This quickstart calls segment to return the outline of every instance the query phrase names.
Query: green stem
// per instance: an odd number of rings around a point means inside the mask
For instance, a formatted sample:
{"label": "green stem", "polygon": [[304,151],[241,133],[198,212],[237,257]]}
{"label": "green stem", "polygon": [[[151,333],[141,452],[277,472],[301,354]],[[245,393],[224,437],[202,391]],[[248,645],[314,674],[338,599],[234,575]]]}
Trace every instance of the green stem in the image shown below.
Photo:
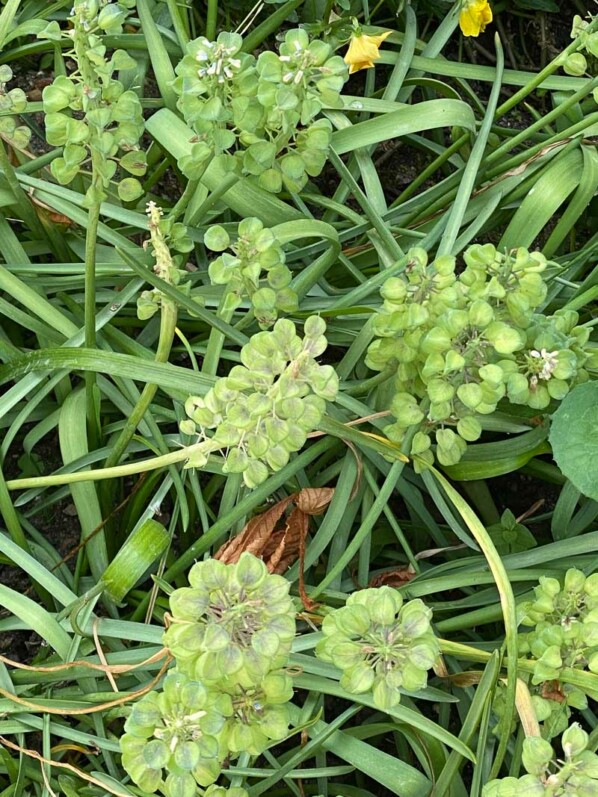
{"label": "green stem", "polygon": [[182,194],[176,203],[168,213],[168,217],[175,220],[184,212],[200,184],[199,180],[189,180]]}
{"label": "green stem", "polygon": [[208,0],[208,2],[205,35],[208,40],[213,41],[216,37],[217,20],[218,4],[218,0]]}
{"label": "green stem", "polygon": [[[225,335],[218,329],[212,327],[210,333],[202,366],[202,374],[216,375],[220,357],[225,340]],[[231,309],[225,309],[226,302],[229,292],[228,285],[223,292],[217,312],[217,317],[230,324],[234,311]]]}
{"label": "green stem", "polygon": [[[85,246],[84,301],[84,340],[86,348],[93,350],[96,346],[96,330],[95,325],[96,303],[96,250],[100,211],[100,201],[95,201],[89,209]],[[97,442],[99,438],[99,429],[97,428],[94,396],[96,380],[95,372],[85,372],[87,415],[91,441]]]}
{"label": "green stem", "polygon": [[[460,660],[470,661],[486,664],[492,656],[492,652],[481,650],[465,644],[443,639],[438,639],[442,654],[453,656]],[[587,671],[564,667],[560,672],[559,679],[563,682],[577,687],[586,692],[589,690],[594,691],[597,687],[597,678],[595,674]],[[533,674],[537,662],[532,659],[520,659],[516,659],[517,669],[522,672]]]}
{"label": "green stem", "polygon": [[[582,43],[578,40],[575,40],[557,56],[543,69],[538,73],[534,75],[533,79],[507,100],[502,105],[498,107],[496,114],[496,120],[506,114],[537,88],[558,69],[561,68],[568,55],[573,53],[580,49]],[[594,20],[587,31],[592,31],[596,28],[598,21]]]}
{"label": "green stem", "polygon": [[366,396],[373,388],[386,381],[396,374],[396,369],[392,368],[388,368],[383,371],[367,379],[362,380],[355,383],[351,383],[347,386],[343,386],[342,392],[346,395],[355,396]]}
{"label": "green stem", "polygon": [[167,0],[167,4],[172,21],[174,30],[182,50],[184,50],[190,39],[187,21],[184,17],[179,4],[176,0]]}
{"label": "green stem", "polygon": [[8,490],[19,490],[32,488],[49,487],[67,485],[89,481],[99,481],[126,477],[167,467],[187,459],[197,450],[203,449],[203,442],[159,456],[148,459],[108,468],[59,474],[42,477],[30,477],[22,479],[8,480],[6,486]]}
{"label": "green stem", "polygon": [[[137,428],[151,403],[158,388],[157,384],[147,383],[144,388],[136,404],[128,418],[105,463],[105,468],[112,468],[118,464]],[[161,313],[160,335],[155,356],[155,362],[167,362],[172,346],[177,320],[177,309],[175,303],[165,298],[162,302]]]}

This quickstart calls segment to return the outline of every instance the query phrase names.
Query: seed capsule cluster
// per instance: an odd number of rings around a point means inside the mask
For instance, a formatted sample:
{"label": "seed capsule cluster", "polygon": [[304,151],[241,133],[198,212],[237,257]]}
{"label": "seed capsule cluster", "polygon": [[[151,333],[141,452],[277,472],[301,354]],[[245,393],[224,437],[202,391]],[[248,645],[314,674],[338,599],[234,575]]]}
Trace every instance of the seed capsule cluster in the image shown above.
{"label": "seed capsule cluster", "polygon": [[144,193],[137,177],[146,174],[146,154],[139,149],[139,141],[145,128],[140,100],[135,91],[125,89],[123,83],[114,77],[116,72],[136,67],[136,61],[123,50],[117,49],[108,57],[102,36],[121,34],[129,10],[135,6],[134,0],[125,0],[101,4],[96,0],[78,0],[72,8],[72,29],[64,33],[56,22],[51,22],[37,36],[55,41],[67,38],[72,45],[71,54],[79,68],[70,75],[59,75],[42,91],[47,143],[63,147],[61,155],[53,160],[50,166],[54,178],[62,185],[70,183],[90,159],[92,166],[92,180],[86,192],[86,203],[90,205],[107,198],[106,192],[118,169],[125,174],[118,182],[118,195],[124,201],[134,201]]}
{"label": "seed capsule cluster", "polygon": [[[278,471],[287,464],[291,453],[298,451],[305,443],[308,434],[316,428],[324,413],[326,400],[334,400],[338,391],[338,377],[331,365],[319,365],[315,358],[326,350],[325,323],[320,317],[312,316],[305,320],[303,340],[298,336],[293,322],[288,319],[279,319],[271,330],[255,334],[241,351],[241,365],[234,366],[226,377],[219,378],[214,386],[204,397],[192,396],[186,402],[185,409],[189,419],[180,425],[185,434],[198,434],[202,444],[195,447],[188,463],[188,467],[203,467],[211,451],[225,451],[224,473],[242,473],[246,485],[253,488],[266,480],[270,471]],[[206,430],[214,430],[210,437]]]}
{"label": "seed capsule cluster", "polygon": [[391,708],[400,702],[400,688],[410,691],[417,691],[426,687],[428,670],[433,666],[439,655],[438,643],[431,629],[431,611],[418,599],[404,603],[401,594],[392,588],[386,586],[361,590],[350,595],[345,606],[330,613],[324,620],[322,627],[324,638],[316,648],[317,657],[334,664],[342,671],[341,686],[349,692],[357,694],[371,691],[375,705],[384,710]]}
{"label": "seed capsule cluster", "polygon": [[[214,559],[195,564],[189,575],[190,586],[175,590],[170,597],[172,621],[163,638],[176,662],[176,668],[165,677],[161,691],[150,692],[134,706],[126,722],[121,744],[123,765],[133,780],[143,791],[173,797],[246,797],[244,789],[227,789],[214,785],[226,757],[234,758],[243,752],[258,756],[274,741],[287,737],[290,721],[287,705],[293,694],[291,678],[285,670],[295,632],[295,612],[289,593],[289,582],[281,576],[269,574],[264,562],[245,552],[235,565],[227,565]],[[198,792],[198,787],[210,787],[204,792]]]}
{"label": "seed capsule cluster", "polygon": [[566,574],[562,585],[556,578],[541,577],[539,585],[534,589],[536,599],[521,606],[522,624],[533,628],[528,633],[520,635],[521,653],[530,652],[537,660],[534,671],[533,682],[538,683],[557,679],[563,667],[586,668],[593,672],[598,672],[598,573],[587,577],[578,569],[569,569]]}
{"label": "seed capsule cluster", "polygon": [[484,786],[482,793],[483,797],[518,797],[522,795],[533,797],[558,797],[566,795],[573,797],[595,797],[598,793],[598,756],[589,749],[589,736],[578,724],[574,723],[563,734],[561,739],[563,757],[557,757],[549,742],[539,737],[525,738],[521,759],[527,774],[519,778],[508,777],[491,781]]}
{"label": "seed capsule cluster", "polygon": [[[209,227],[204,236],[204,243],[208,249],[222,254],[210,262],[209,275],[213,284],[228,285],[223,310],[235,310],[245,298],[249,298],[253,312],[261,328],[268,328],[276,321],[279,311],[286,314],[295,312],[298,308],[297,294],[289,287],[293,276],[285,263],[285,254],[274,233],[257,218],[245,218],[239,223],[236,240],[232,241],[227,231],[220,224]],[[266,279],[261,278],[265,271]]]}
{"label": "seed capsule cluster", "polygon": [[323,107],[340,106],[339,94],[347,77],[347,68],[342,58],[333,54],[331,46],[320,40],[311,41],[305,30],[287,30],[279,54],[267,50],[256,57],[241,51],[243,40],[239,34],[222,32],[214,43],[203,36],[189,43],[186,54],[176,68],[175,90],[179,96],[178,107],[196,135],[190,154],[180,159],[179,166],[190,179],[200,177],[210,158],[221,155],[224,167],[255,179],[266,190],[276,192],[286,189],[295,192],[302,190],[310,176],[318,176],[326,161],[332,130],[329,120],[318,117]]}
{"label": "seed capsule cluster", "polygon": [[441,465],[454,465],[462,458],[468,442],[479,439],[484,417],[494,412],[501,400],[540,411],[548,409],[551,402],[561,400],[575,383],[586,380],[588,328],[578,326],[578,313],[562,310],[550,316],[535,312],[548,293],[542,274],[548,264],[542,254],[521,248],[502,255],[492,244],[470,246],[463,255],[466,268],[457,275],[455,258],[443,255],[430,264],[426,252],[418,247],[409,251],[409,262],[403,276],[389,278],[381,289],[384,305],[373,321],[376,338],[368,350],[366,363],[374,370],[395,372],[394,387],[388,404],[395,421],[385,431],[394,442],[402,443],[408,430],[414,432],[410,450],[420,468],[434,461],[434,452]]}

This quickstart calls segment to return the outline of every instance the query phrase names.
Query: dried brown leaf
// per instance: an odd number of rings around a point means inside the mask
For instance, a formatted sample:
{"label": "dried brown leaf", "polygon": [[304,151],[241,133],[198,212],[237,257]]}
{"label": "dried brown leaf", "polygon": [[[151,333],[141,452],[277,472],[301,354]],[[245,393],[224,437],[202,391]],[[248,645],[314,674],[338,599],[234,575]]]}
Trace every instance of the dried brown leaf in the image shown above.
{"label": "dried brown leaf", "polygon": [[[303,603],[308,610],[316,605],[306,594],[303,578],[303,560],[310,516],[322,514],[334,496],[334,488],[305,488],[298,493],[287,497],[249,521],[241,533],[224,544],[215,554],[215,558],[227,564],[236,563],[244,551],[249,552],[263,560],[271,573],[282,574],[298,559],[300,560],[299,590]],[[295,506],[282,527],[281,522],[286,511],[293,502]]]}
{"label": "dried brown leaf", "polygon": [[272,573],[282,574],[299,558],[301,540],[301,536],[306,534],[308,525],[307,515],[300,510],[294,509],[288,519],[283,532],[276,540],[276,547],[272,549],[272,552],[268,561],[268,567]]}
{"label": "dried brown leaf", "polygon": [[303,488],[294,498],[294,502],[297,508],[308,515],[317,515],[322,514],[331,501],[334,494],[334,488]]}
{"label": "dried brown leaf", "polygon": [[382,573],[372,579],[369,584],[369,587],[379,587],[384,586],[399,587],[413,579],[416,573],[410,564],[409,566],[396,569]]}
{"label": "dried brown leaf", "polygon": [[221,560],[226,564],[232,564],[237,562],[244,551],[247,551],[262,559],[264,550],[270,539],[277,524],[294,497],[291,495],[276,504],[261,514],[251,519],[241,533],[224,544],[217,552],[214,558]]}
{"label": "dried brown leaf", "polygon": [[441,676],[455,686],[462,688],[466,688],[477,685],[480,681],[483,674],[483,671],[467,671],[465,672],[450,674],[446,673]]}
{"label": "dried brown leaf", "polygon": [[557,680],[553,680],[551,681],[547,681],[542,684],[541,696],[546,699],[561,703],[565,702],[566,698],[562,688],[562,684]]}

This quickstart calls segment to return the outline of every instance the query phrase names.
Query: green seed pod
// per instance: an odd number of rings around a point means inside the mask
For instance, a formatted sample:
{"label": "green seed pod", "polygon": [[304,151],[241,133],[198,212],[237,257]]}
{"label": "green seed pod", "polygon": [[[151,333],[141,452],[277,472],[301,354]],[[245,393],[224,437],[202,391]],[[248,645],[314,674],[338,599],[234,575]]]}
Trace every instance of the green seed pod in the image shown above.
{"label": "green seed pod", "polygon": [[474,417],[469,416],[459,419],[457,426],[457,432],[465,441],[472,442],[478,440],[482,433],[482,428],[480,422]]}
{"label": "green seed pod", "polygon": [[481,386],[475,383],[467,383],[460,386],[457,390],[457,395],[460,401],[462,401],[465,406],[474,409],[483,401],[483,394]]}

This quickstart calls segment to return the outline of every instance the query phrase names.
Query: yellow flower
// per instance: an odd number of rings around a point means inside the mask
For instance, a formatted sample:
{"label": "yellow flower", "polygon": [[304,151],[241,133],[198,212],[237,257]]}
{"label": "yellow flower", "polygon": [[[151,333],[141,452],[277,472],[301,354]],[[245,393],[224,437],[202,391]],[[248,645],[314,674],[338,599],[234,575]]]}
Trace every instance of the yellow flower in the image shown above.
{"label": "yellow flower", "polygon": [[459,23],[462,33],[466,36],[471,36],[476,37],[485,30],[487,24],[491,23],[493,18],[492,11],[487,0],[466,0],[466,1],[460,13]]}
{"label": "yellow flower", "polygon": [[387,31],[379,35],[370,35],[364,34],[353,36],[350,41],[349,48],[343,60],[349,65],[349,74],[352,74],[360,70],[374,67],[374,61],[380,59],[379,48],[383,41],[390,35],[392,31]]}

